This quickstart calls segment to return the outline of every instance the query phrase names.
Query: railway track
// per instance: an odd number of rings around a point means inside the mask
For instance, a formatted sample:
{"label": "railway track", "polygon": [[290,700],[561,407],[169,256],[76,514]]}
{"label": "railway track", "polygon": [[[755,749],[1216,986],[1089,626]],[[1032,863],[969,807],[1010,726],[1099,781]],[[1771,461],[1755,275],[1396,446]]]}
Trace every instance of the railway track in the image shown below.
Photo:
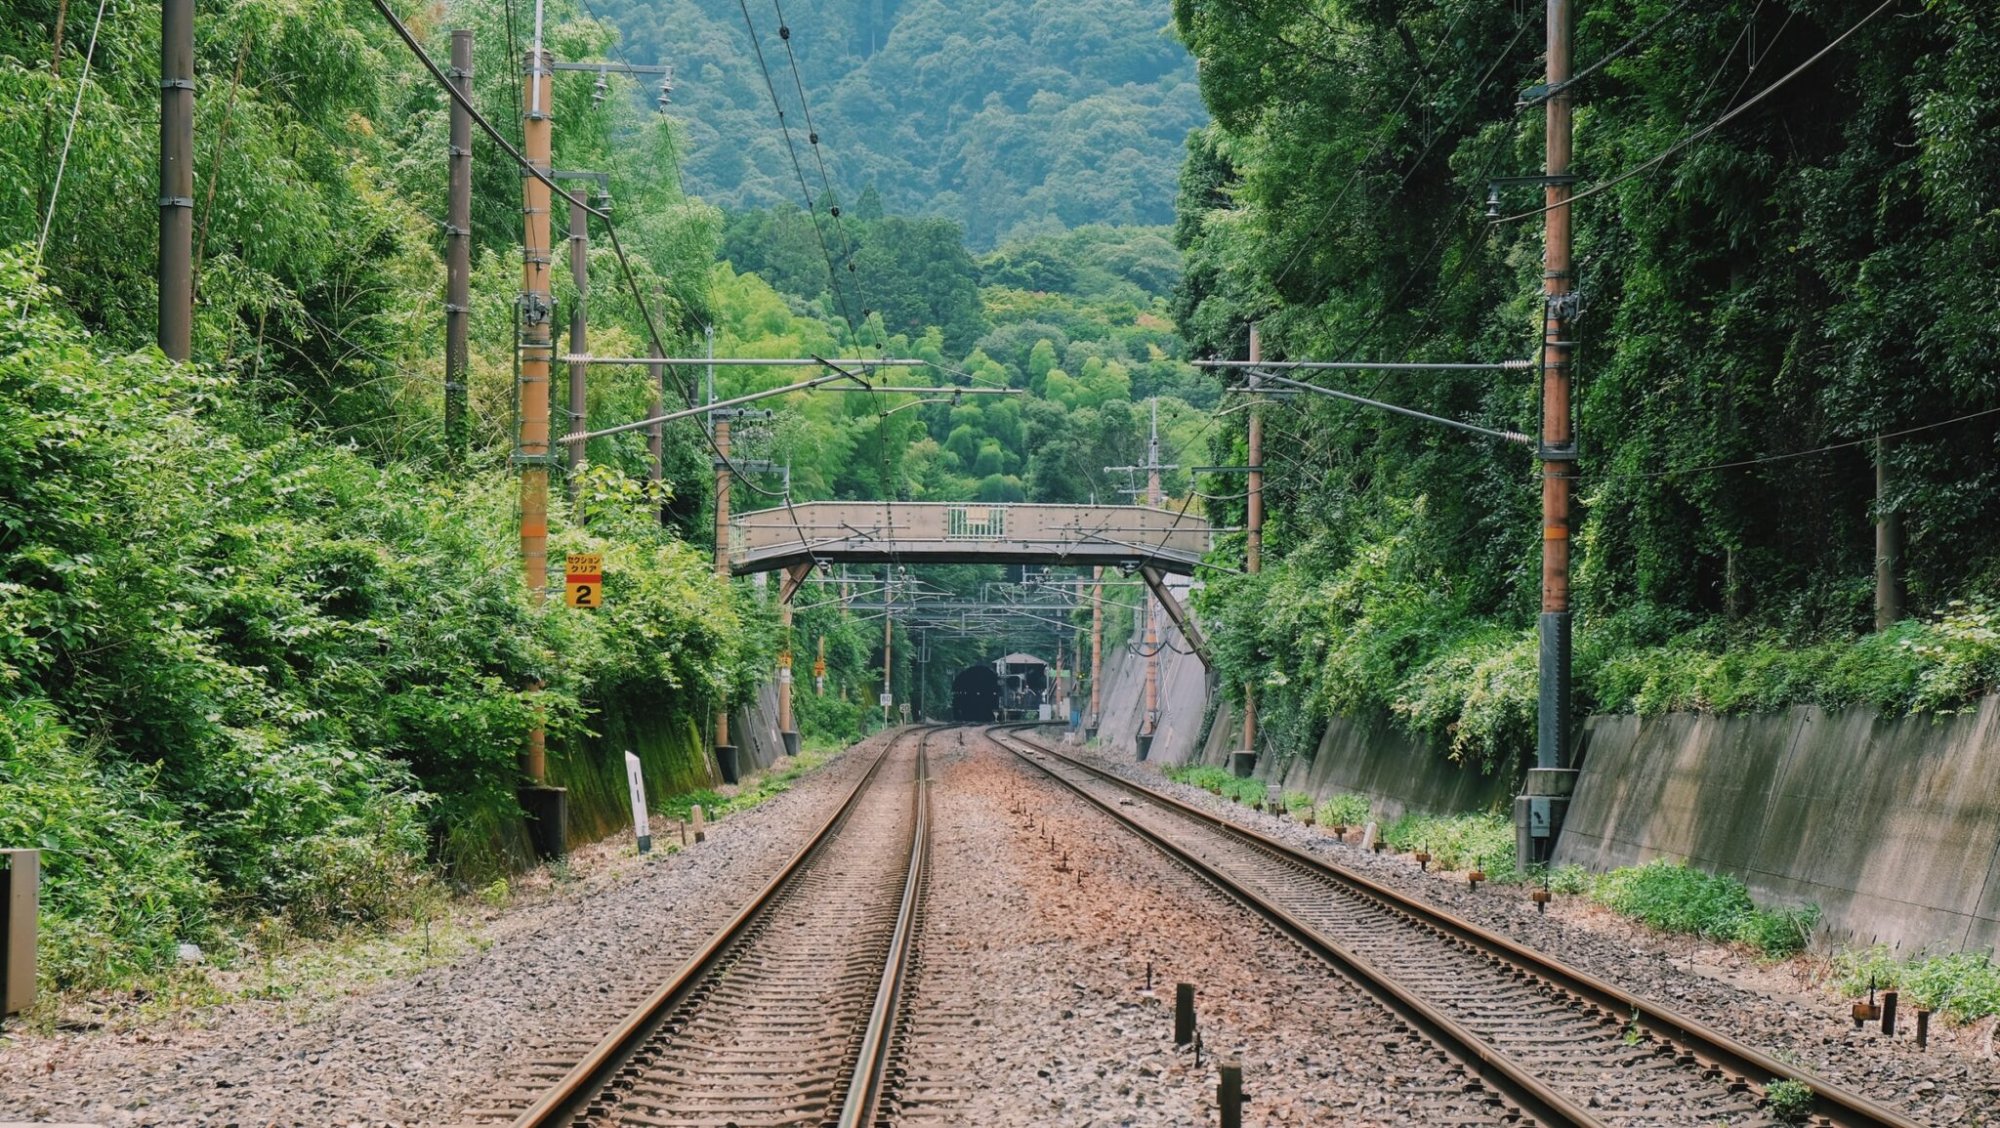
{"label": "railway track", "polygon": [[898,1004],[917,922],[928,847],[927,743],[933,728],[912,729],[891,741],[835,813],[768,884],[675,974],[569,1066],[543,1088],[528,1087],[521,1109],[503,1093],[470,1120],[526,1128],[627,1125],[669,1128],[835,1125],[845,1128],[874,1124],[897,1023]]}
{"label": "railway track", "polygon": [[1051,748],[1019,731],[988,730],[1002,746],[1249,907],[1342,971],[1538,1124],[1582,1127],[1781,1124],[1764,1106],[1762,1088],[1773,1079],[1804,1082],[1814,1093],[1809,1124],[1848,1128],[1920,1128],[1919,1122],[1754,1050],[1658,1003],[1635,996],[1444,911]]}

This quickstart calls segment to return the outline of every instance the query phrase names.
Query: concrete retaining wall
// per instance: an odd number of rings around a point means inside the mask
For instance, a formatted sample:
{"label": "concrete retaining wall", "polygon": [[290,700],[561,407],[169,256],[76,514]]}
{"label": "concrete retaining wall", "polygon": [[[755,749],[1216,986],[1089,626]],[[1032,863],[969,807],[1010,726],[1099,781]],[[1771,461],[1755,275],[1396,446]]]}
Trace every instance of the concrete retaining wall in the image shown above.
{"label": "concrete retaining wall", "polygon": [[[1182,763],[1197,755],[1209,693],[1208,675],[1200,660],[1192,654],[1178,630],[1162,615],[1163,648],[1160,652],[1160,718],[1148,760],[1164,763]],[[1143,720],[1145,660],[1138,652],[1137,632],[1132,646],[1106,646],[1104,692],[1101,696],[1103,711],[1097,735],[1103,754],[1136,758],[1136,738]],[[1187,597],[1184,587],[1178,594],[1184,602]]]}
{"label": "concrete retaining wall", "polygon": [[1257,775],[1288,790],[1306,791],[1319,800],[1344,791],[1370,796],[1377,819],[1390,820],[1408,811],[1451,813],[1506,808],[1518,788],[1516,775],[1489,776],[1450,761],[1440,749],[1393,726],[1387,718],[1334,718],[1310,755],[1282,758],[1267,750],[1260,758]]}
{"label": "concrete retaining wall", "polygon": [[1987,698],[1977,710],[1944,717],[1882,718],[1865,709],[1830,713],[1812,706],[1753,716],[1677,714],[1654,718],[1593,717],[1585,725],[1583,770],[1556,859],[1600,869],[1667,856],[1742,878],[1760,901],[1819,903],[1833,938],[1848,942],[1901,944],[1904,950],[1986,950],[2000,944],[2000,698]]}

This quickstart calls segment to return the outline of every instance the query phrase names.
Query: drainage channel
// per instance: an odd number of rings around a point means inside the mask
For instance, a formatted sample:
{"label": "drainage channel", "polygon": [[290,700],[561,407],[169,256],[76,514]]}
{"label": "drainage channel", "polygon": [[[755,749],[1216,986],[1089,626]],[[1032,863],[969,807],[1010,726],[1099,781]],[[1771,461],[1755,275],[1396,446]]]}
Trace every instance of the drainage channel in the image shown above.
{"label": "drainage channel", "polygon": [[474,1111],[472,1120],[503,1121],[520,1128],[638,1124],[662,1128],[735,1125],[741,1128],[822,1125],[856,1128],[874,1123],[917,916],[928,847],[927,745],[933,729],[925,726],[892,739],[834,815],[764,888],[684,966],[521,1112],[500,1107]]}
{"label": "drainage channel", "polygon": [[1760,1083],[1768,1079],[1801,1080],[1816,1094],[1811,1124],[1858,1128],[1920,1128],[1918,1122],[1760,1053],[1649,1000],[1640,999],[1443,911],[1057,751],[1022,734],[993,734],[1001,745],[1257,912],[1347,974],[1532,1118],[1543,1124],[1639,1126],[1780,1123],[1763,1108]]}

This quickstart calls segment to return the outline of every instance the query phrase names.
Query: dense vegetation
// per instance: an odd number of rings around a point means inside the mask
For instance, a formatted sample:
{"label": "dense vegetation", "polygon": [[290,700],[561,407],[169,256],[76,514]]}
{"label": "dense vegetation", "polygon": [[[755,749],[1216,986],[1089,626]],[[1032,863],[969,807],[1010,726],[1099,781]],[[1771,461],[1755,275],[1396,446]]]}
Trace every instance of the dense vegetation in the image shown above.
{"label": "dense vegetation", "polygon": [[[806,202],[771,101],[782,102],[814,198],[823,190],[816,163],[823,158],[839,198],[851,201],[872,186],[890,213],[953,218],[978,250],[1032,232],[1096,224],[1163,224],[1172,217],[1168,192],[1186,132],[1203,119],[1190,59],[1167,31],[1168,11],[1152,0],[1100,0],[1084,5],[1035,0],[814,0],[780,6],[791,36],[781,40],[777,13],[752,4],[753,41],[740,8],[685,0],[597,0],[594,9],[620,25],[633,62],[668,61],[677,67],[676,105],[689,124],[687,172],[694,191],[732,210]],[[762,50],[772,83],[768,87],[753,47]],[[813,152],[807,132],[817,132],[823,143]]]}
{"label": "dense vegetation", "polygon": [[[1878,5],[1697,0],[1575,86],[1578,188],[1607,183],[1575,206],[1582,316],[1577,323],[1582,487],[1576,545],[1578,709],[1763,708],[1797,702],[1953,709],[2000,682],[2000,460],[2000,241],[1995,29],[1971,0],[1912,0],[1871,21],[1800,76],[1713,132],[1691,133],[1807,61]],[[1175,312],[1193,351],[1242,356],[1249,323],[1262,322],[1268,357],[1496,361],[1535,353],[1542,263],[1538,192],[1503,187],[1497,220],[1481,216],[1490,178],[1540,171],[1543,111],[1514,104],[1541,77],[1542,9],[1465,2],[1284,4],[1180,0],[1176,26],[1197,57],[1213,124],[1190,139],[1175,233],[1188,261]],[[1297,750],[1329,713],[1387,711],[1470,761],[1511,766],[1532,744],[1540,473],[1523,450],[1316,398],[1267,408],[1271,567],[1261,577],[1220,579],[1207,592],[1227,686],[1262,685],[1275,748]],[[1534,432],[1539,408],[1535,373],[1342,373],[1344,387],[1453,417]],[[1583,7],[1574,58],[1585,67],[1669,14],[1667,0],[1621,0]],[[1875,521],[1900,521],[1907,619],[1872,634]],[[1214,455],[1241,458],[1242,424],[1234,421]]]}

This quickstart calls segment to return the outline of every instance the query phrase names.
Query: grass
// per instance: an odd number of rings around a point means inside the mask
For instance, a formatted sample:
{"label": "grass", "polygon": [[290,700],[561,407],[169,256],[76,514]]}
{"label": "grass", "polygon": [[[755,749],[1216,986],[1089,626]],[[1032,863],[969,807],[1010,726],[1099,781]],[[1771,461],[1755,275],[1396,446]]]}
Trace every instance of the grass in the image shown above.
{"label": "grass", "polygon": [[1782,1122],[1789,1124],[1802,1122],[1811,1111],[1815,1095],[1810,1086],[1801,1081],[1773,1079],[1765,1092],[1766,1106],[1773,1115]]}
{"label": "grass", "polygon": [[1662,931],[1744,944],[1768,959],[1781,959],[1803,950],[1819,920],[1819,909],[1813,905],[1773,909],[1757,908],[1744,884],[1734,877],[1714,874],[1663,859],[1641,865],[1616,869],[1589,882],[1588,896],[1597,903]]}
{"label": "grass", "polygon": [[1241,779],[1222,768],[1205,765],[1174,765],[1166,768],[1165,773],[1170,780],[1199,788],[1246,805],[1264,799],[1267,785],[1255,779]]}
{"label": "grass", "polygon": [[1371,803],[1367,796],[1350,793],[1341,793],[1330,797],[1320,804],[1317,814],[1318,821],[1323,825],[1332,826],[1362,827],[1369,821],[1372,811]]}
{"label": "grass", "polygon": [[1953,1022],[1965,1023],[2000,1013],[2000,967],[1986,954],[1958,953],[1902,959],[1885,946],[1843,952],[1833,957],[1838,985],[1843,994],[1853,997],[1865,995],[1871,987],[1898,990],[1907,1003],[1942,1014]]}
{"label": "grass", "polygon": [[1480,813],[1443,816],[1407,813],[1389,823],[1382,833],[1384,838],[1394,850],[1407,853],[1421,850],[1430,854],[1432,864],[1442,870],[1469,870],[1478,865],[1496,881],[1513,880],[1516,868],[1513,824],[1497,813]]}

